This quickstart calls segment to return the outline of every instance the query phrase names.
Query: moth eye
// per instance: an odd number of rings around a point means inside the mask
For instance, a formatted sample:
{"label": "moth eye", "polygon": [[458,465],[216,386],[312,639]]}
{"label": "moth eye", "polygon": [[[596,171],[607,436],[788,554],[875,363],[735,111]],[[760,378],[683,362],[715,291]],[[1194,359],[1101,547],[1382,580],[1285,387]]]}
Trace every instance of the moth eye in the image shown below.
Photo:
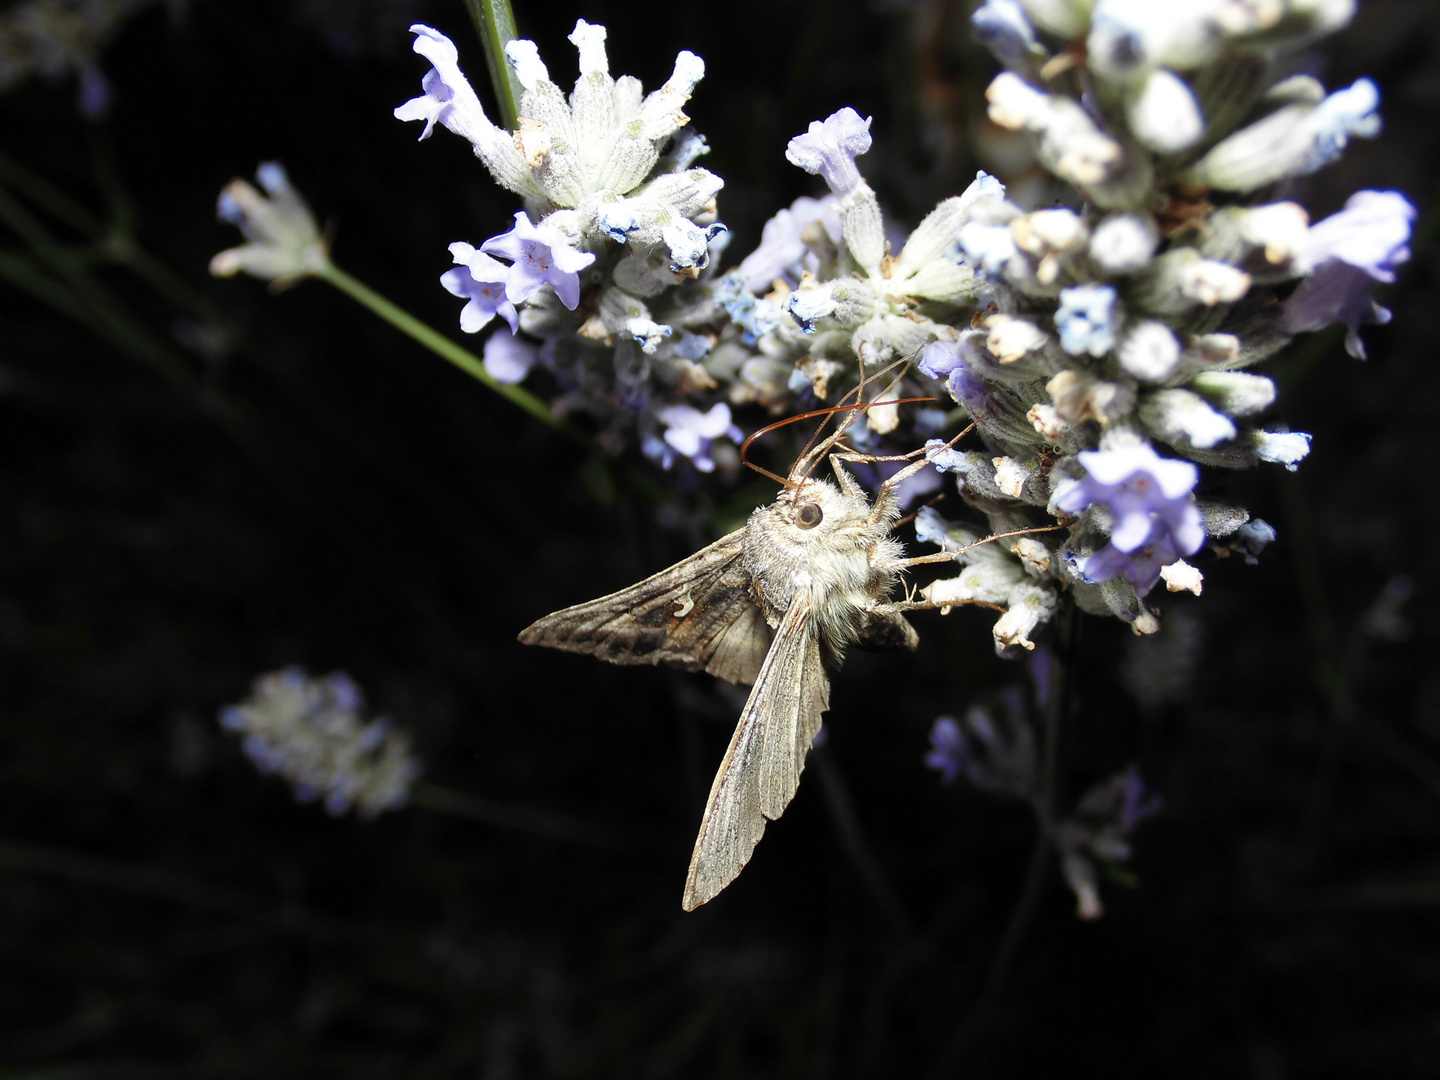
{"label": "moth eye", "polygon": [[799,506],[796,513],[796,524],[802,529],[813,529],[823,520],[823,514],[819,504],[812,502],[807,502]]}

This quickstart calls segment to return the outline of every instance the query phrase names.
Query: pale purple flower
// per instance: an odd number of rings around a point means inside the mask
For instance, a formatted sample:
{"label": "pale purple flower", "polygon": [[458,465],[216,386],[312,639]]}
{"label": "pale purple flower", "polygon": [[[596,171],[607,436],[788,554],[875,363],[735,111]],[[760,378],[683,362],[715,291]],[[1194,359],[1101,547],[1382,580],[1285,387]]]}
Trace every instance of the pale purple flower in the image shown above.
{"label": "pale purple flower", "polygon": [[989,412],[989,400],[983,379],[969,368],[964,360],[968,349],[964,342],[937,341],[926,347],[917,366],[924,373],[932,377],[945,379],[952,396],[974,417],[979,417]]}
{"label": "pale purple flower", "polygon": [[1108,507],[1114,520],[1108,545],[1084,562],[1083,574],[1092,584],[1124,574],[1143,596],[1158,581],[1161,567],[1198,550],[1206,538],[1202,519],[1191,493],[1200,473],[1191,462],[1160,458],[1149,445],[1140,444],[1111,450],[1084,451],[1077,455],[1087,475],[1059,489],[1052,501],[1058,511],[1074,514],[1097,502]]}
{"label": "pale purple flower", "polygon": [[1364,270],[1375,280],[1387,283],[1395,281],[1396,267],[1410,258],[1409,242],[1416,209],[1400,192],[1368,190],[1357,191],[1347,201],[1345,208],[1310,227],[1306,234],[1304,246],[1297,258],[1297,268],[1308,272],[1331,260],[1340,260]]}
{"label": "pale purple flower", "polygon": [[1023,694],[1014,686],[1001,692],[997,708],[973,705],[959,722],[948,716],[937,718],[930,732],[931,748],[924,757],[924,765],[940,772],[942,782],[948,784],[961,774],[978,789],[1024,798],[1032,792],[1035,780],[1036,745]]}
{"label": "pale purple flower", "polygon": [[969,757],[964,737],[957,723],[952,717],[943,716],[936,719],[929,734],[931,747],[923,757],[924,766],[940,772],[942,784],[951,784],[964,768]]}
{"label": "pale purple flower", "polygon": [[922,353],[917,365],[920,371],[933,378],[945,379],[955,371],[964,367],[964,348],[959,342],[943,341],[936,341],[927,346]]}
{"label": "pale purple flower", "polygon": [[1310,154],[1299,172],[1304,173],[1316,171],[1339,157],[1352,135],[1369,138],[1379,133],[1382,122],[1376,111],[1379,103],[1378,89],[1373,81],[1362,77],[1349,87],[1331,94],[1318,104],[1307,120],[1315,142]]}
{"label": "pale purple flower", "polygon": [[784,278],[793,283],[798,282],[801,269],[817,269],[818,262],[805,241],[806,231],[817,226],[838,246],[842,237],[840,214],[833,195],[818,199],[799,197],[791,206],[776,213],[763,227],[760,245],[740,265],[735,272],[743,279],[743,289],[756,293],[768,292],[775,278]]}
{"label": "pale purple flower", "polygon": [[552,226],[532,224],[524,210],[515,213],[515,226],[510,232],[491,238],[482,244],[481,251],[511,259],[513,263],[506,281],[506,296],[514,304],[523,303],[542,286],[550,284],[565,307],[574,310],[579,302],[579,272],[595,261],[594,253],[578,251],[565,235]]}
{"label": "pale purple flower", "polygon": [[538,346],[515,336],[496,333],[489,336],[484,345],[482,357],[485,370],[503,385],[521,382],[540,358],[540,350]]}
{"label": "pale purple flower", "polygon": [[863,182],[855,162],[857,156],[868,151],[871,145],[869,130],[872,118],[862,119],[854,109],[846,107],[834,113],[823,122],[811,122],[806,134],[793,137],[787,146],[786,157],[793,164],[811,173],[822,177],[836,197],[843,200],[856,191]]}
{"label": "pale purple flower", "polygon": [[1103,356],[1114,348],[1116,330],[1119,324],[1118,295],[1112,286],[1087,284],[1060,290],[1060,306],[1055,315],[1056,326],[1059,331],[1062,348],[1072,355]]}
{"label": "pale purple flower", "polygon": [[506,284],[512,269],[464,242],[455,242],[448,247],[458,267],[444,273],[440,279],[444,288],[453,295],[469,300],[459,316],[462,332],[475,333],[485,326],[498,314],[508,323],[513,335],[518,329],[518,314],[515,305],[506,295]]}
{"label": "pale purple flower", "polygon": [[449,38],[428,26],[416,23],[409,28],[417,36],[413,44],[414,51],[429,60],[434,67],[422,78],[423,95],[408,101],[394,110],[394,116],[403,121],[422,120],[426,123],[419,139],[429,138],[436,122],[475,143],[483,132],[493,127],[472,87],[458,66],[458,52]]}
{"label": "pale purple flower", "polygon": [[1171,533],[1157,529],[1150,541],[1134,552],[1125,552],[1118,548],[1113,541],[1084,561],[1082,571],[1086,580],[1091,583],[1103,582],[1123,575],[1134,585],[1138,594],[1145,596],[1159,579],[1162,569],[1190,552],[1183,552]]}
{"label": "pale purple flower", "polygon": [[1281,325],[1290,332],[1316,330],[1340,321],[1347,324],[1346,349],[1352,356],[1363,360],[1366,354],[1357,329],[1362,322],[1387,323],[1391,312],[1375,303],[1368,294],[1374,281],[1393,283],[1397,266],[1410,258],[1409,240],[1416,210],[1402,194],[1390,191],[1363,190],[1350,197],[1344,209],[1309,228],[1305,246],[1297,258],[1297,268],[1310,272],[1285,303]]}
{"label": "pale purple flower", "polygon": [[646,452],[661,459],[662,467],[668,469],[673,465],[677,454],[686,458],[701,472],[712,472],[716,465],[709,455],[710,448],[715,440],[724,437],[737,442],[744,436],[741,430],[732,423],[729,406],[724,403],[717,403],[704,413],[688,405],[675,405],[657,411],[657,418],[666,428],[662,440],[647,440]]}

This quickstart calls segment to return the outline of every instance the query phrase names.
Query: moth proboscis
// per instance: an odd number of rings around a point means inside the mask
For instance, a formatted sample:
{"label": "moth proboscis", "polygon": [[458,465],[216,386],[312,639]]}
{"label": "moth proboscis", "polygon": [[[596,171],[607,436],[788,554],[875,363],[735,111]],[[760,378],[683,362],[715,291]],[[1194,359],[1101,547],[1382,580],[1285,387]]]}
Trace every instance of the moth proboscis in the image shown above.
{"label": "moth proboscis", "polygon": [[906,566],[952,558],[949,552],[909,559],[889,533],[902,514],[896,487],[928,463],[924,458],[908,463],[881,485],[873,504],[843,462],[886,460],[847,452],[829,454],[837,482],[810,477],[815,465],[837,444],[847,425],[842,423],[836,432],[797,459],[775,501],[754,511],[744,526],[676,564],[618,592],[544,616],[519,634],[519,642],[589,654],[617,664],[671,664],[753,687],[711,788],[690,865],[681,904],[688,912],[711,899],[737,876],[752,855],[768,820],[778,819],[795,794],[805,759],[829,706],[828,668],[838,667],[847,646],[915,649],[919,638],[903,612],[934,605],[911,600],[891,601],[890,595]]}

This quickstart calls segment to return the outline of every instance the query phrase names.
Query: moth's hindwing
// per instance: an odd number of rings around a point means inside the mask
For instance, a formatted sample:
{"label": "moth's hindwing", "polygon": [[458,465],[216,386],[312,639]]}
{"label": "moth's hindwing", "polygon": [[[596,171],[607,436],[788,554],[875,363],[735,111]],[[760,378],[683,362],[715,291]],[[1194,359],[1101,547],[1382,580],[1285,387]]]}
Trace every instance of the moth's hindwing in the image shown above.
{"label": "moth's hindwing", "polygon": [[677,564],[627,588],[592,601],[557,611],[538,620],[519,634],[519,642],[592,655],[616,664],[676,664],[693,671],[702,669],[725,680],[742,684],[753,683],[764,661],[771,636],[760,609],[752,598],[742,557],[744,528],[720,539]]}
{"label": "moth's hindwing", "polygon": [[758,675],[712,787],[690,865],[682,905],[690,911],[714,897],[742,871],[763,833],[766,821],[778,818],[795,794],[806,757],[829,703],[829,681],[822,664],[818,635],[803,591],[791,602]]}

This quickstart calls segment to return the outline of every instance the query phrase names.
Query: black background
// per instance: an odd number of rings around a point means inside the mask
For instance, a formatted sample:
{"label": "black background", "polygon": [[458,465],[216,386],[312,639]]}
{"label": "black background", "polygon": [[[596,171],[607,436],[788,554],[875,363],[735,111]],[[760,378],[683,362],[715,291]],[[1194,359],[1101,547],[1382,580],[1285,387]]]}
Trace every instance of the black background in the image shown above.
{"label": "black background", "polygon": [[[321,283],[272,295],[257,281],[208,279],[207,259],[237,237],[213,217],[219,187],[275,157],[332,229],[338,263],[457,339],[458,303],[438,286],[449,242],[502,232],[515,208],[456,137],[392,119],[426,70],[405,27],[424,20],[450,34],[486,99],[482,54],[460,3],[196,2],[138,15],[102,56],[117,96],[104,124],[77,116],[73,84],[32,80],[0,97],[0,151],[101,216],[132,216],[141,244],[186,280],[200,307],[173,302],[119,267],[95,274],[120,311],[180,364],[164,371],[4,281],[0,288],[0,1069],[4,1077],[632,1077],[1032,1076],[1090,1067],[1122,1076],[1434,1076],[1440,1045],[1440,679],[1435,662],[1436,378],[1433,225],[1440,81],[1436,11],[1426,0],[1371,2],[1320,57],[1327,86],[1376,77],[1388,129],[1298,189],[1317,219],[1362,186],[1403,189],[1422,211],[1414,260],[1382,297],[1396,321],[1367,331],[1371,360],[1351,361],[1334,332],[1305,340],[1265,369],[1283,384],[1275,419],[1316,437],[1299,473],[1270,468],[1214,481],[1280,532],[1258,567],[1201,556],[1207,593],[1161,602],[1201,643],[1180,700],[1142,707],[1118,676],[1135,647],[1123,626],[1091,620],[1083,629],[1062,749],[1064,798],[1134,760],[1167,803],[1137,834],[1136,889],[1105,884],[1106,917],[1085,924],[1052,868],[1009,962],[996,959],[1020,894],[1035,830],[1024,808],[939,781],[919,763],[935,715],[959,712],[1023,673],[993,657],[984,612],[921,616],[915,656],[856,656],[836,681],[824,755],[738,882],[697,914],[679,911],[681,884],[704,794],[739,705],[710,679],[521,649],[513,635],[537,615],[632,582],[709,540],[708,509],[767,499],[767,487],[679,483],[669,529],[630,489],[599,502],[572,447]],[[566,2],[516,13],[562,85],[575,69],[566,36],[578,17],[608,25],[611,69],[659,85],[682,47],[703,55],[708,73],[687,110],[709,142],[738,259],[769,214],[815,184],[782,160],[786,139],[845,104],[875,118],[876,147],[860,163],[892,216],[910,224],[990,162],[973,151],[992,63],[967,41],[964,5],[832,2],[640,7]],[[501,804],[507,827],[416,807],[367,823],[331,819],[256,773],[213,719],[258,673],[290,664],[349,672],[415,739],[429,782]],[[1367,637],[1360,620],[1398,574],[1413,583],[1403,641]],[[231,348],[204,356],[175,342],[198,322],[223,329]],[[64,244],[83,237],[41,214]]]}

